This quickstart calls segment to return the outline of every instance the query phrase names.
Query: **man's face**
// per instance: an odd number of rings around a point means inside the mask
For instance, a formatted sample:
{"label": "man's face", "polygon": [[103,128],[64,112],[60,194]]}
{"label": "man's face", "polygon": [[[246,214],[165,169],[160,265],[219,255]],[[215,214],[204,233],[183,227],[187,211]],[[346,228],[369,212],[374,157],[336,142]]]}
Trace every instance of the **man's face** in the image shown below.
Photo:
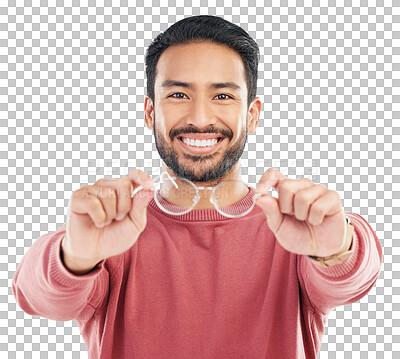
{"label": "man's face", "polygon": [[250,112],[247,107],[247,89],[244,66],[240,56],[235,51],[223,46],[205,42],[170,47],[161,56],[157,65],[157,73],[155,83],[155,101],[154,106],[147,96],[145,101],[146,123],[149,129],[154,129],[156,146],[161,158],[165,164],[175,175],[196,182],[210,182],[230,176],[230,171],[237,170],[247,139],[248,132],[253,132],[257,126],[261,104],[259,99],[253,101],[253,108]]}

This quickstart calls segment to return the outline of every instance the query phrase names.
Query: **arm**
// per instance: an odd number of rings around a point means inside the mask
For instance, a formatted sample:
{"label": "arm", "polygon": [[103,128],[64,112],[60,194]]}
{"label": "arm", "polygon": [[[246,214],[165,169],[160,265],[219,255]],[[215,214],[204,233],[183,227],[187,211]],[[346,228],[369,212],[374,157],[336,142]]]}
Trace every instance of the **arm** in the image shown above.
{"label": "arm", "polygon": [[64,321],[75,319],[89,319],[104,300],[108,291],[108,274],[103,261],[85,275],[76,275],[63,264],[61,243],[66,231],[65,224],[54,232],[48,233],[38,238],[23,257],[13,277],[12,287],[15,298],[22,310],[31,315],[38,315],[50,319]]}
{"label": "arm", "polygon": [[358,214],[346,212],[354,227],[352,248],[353,254],[342,263],[327,268],[320,265],[304,255],[298,255],[298,272],[301,289],[302,292],[309,301],[312,307],[321,314],[326,315],[335,307],[356,302],[366,295],[371,289],[378,278],[380,272],[382,261],[382,247],[375,233],[365,219]]}

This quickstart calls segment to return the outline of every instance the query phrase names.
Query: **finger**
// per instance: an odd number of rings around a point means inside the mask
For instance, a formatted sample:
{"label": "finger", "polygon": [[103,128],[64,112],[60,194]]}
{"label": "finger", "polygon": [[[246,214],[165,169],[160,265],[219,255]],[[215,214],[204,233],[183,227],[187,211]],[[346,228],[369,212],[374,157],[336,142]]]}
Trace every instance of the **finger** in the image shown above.
{"label": "finger", "polygon": [[268,225],[272,232],[275,234],[277,233],[284,219],[284,215],[280,211],[279,206],[278,199],[268,195],[261,197],[256,200],[256,205],[258,205],[263,211],[265,213]]}
{"label": "finger", "polygon": [[117,191],[117,213],[116,220],[122,220],[129,212],[131,208],[132,202],[131,203],[132,187],[132,182],[127,179],[121,178],[122,179],[118,179],[117,184],[116,193]]}
{"label": "finger", "polygon": [[78,214],[86,214],[90,217],[93,222],[97,227],[101,228],[103,223],[105,222],[106,216],[103,206],[100,200],[97,196],[91,194],[88,190],[88,186],[84,186],[79,190],[74,192],[71,197],[70,210],[71,211]]}
{"label": "finger", "polygon": [[320,184],[316,184],[303,189],[296,192],[294,196],[293,204],[294,206],[294,215],[296,219],[303,221],[307,220],[309,215],[310,208],[313,202],[314,202],[328,191],[329,191],[324,185]]}
{"label": "finger", "polygon": [[294,198],[297,193],[302,190],[316,185],[312,181],[307,178],[303,178],[298,180],[290,180],[284,181],[279,184],[277,188],[280,210],[282,213],[292,215],[294,214]]}
{"label": "finger", "polygon": [[311,206],[308,218],[308,222],[313,225],[317,225],[321,224],[325,216],[331,216],[336,214],[342,211],[342,206],[340,198],[338,192],[332,190],[328,190],[324,195],[316,200]]}
{"label": "finger", "polygon": [[129,212],[131,208],[132,186],[132,181],[127,178],[117,178],[113,179],[103,179],[98,181],[99,185],[109,186],[109,187],[113,188],[116,194],[116,213],[114,219],[119,221],[125,218],[125,217]]}
{"label": "finger", "polygon": [[102,179],[97,182],[98,186],[110,187],[115,190],[116,196],[116,214],[113,219],[120,221],[126,216],[129,211],[131,207],[131,197],[132,191],[131,193],[132,182],[127,178],[113,178],[109,179]]}
{"label": "finger", "polygon": [[147,220],[147,206],[150,201],[153,197],[154,193],[152,190],[144,190],[141,191],[131,199],[132,203],[130,213],[129,211],[129,216],[134,225],[135,225],[138,232],[142,232],[146,226]]}
{"label": "finger", "polygon": [[113,187],[112,188],[113,179],[102,179],[97,181],[95,185],[88,186],[88,192],[93,195],[97,196],[100,200],[103,206],[104,211],[106,214],[104,225],[109,225],[116,216],[117,210],[117,198],[116,193]]}
{"label": "finger", "polygon": [[273,167],[271,167],[263,174],[258,183],[256,189],[256,193],[258,193],[262,194],[267,193],[270,188],[273,187],[277,187],[279,183],[284,181],[288,179],[287,177],[282,174],[279,170]]}
{"label": "finger", "polygon": [[132,186],[133,190],[137,188],[138,186],[142,185],[144,189],[150,189],[154,187],[154,182],[151,176],[141,170],[135,169],[127,174],[127,175],[122,178],[125,180],[127,180],[132,182]]}

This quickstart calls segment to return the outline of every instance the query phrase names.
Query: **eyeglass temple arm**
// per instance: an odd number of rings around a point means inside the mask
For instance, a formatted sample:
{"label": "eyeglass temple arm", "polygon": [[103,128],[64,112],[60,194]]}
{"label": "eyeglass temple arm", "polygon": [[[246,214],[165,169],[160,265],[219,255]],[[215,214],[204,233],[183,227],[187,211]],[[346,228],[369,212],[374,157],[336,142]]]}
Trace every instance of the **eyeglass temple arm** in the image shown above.
{"label": "eyeglass temple arm", "polygon": [[163,175],[166,174],[172,182],[177,189],[178,187],[178,186],[171,176],[170,176],[168,172],[165,171],[161,174],[160,179],[162,180]]}

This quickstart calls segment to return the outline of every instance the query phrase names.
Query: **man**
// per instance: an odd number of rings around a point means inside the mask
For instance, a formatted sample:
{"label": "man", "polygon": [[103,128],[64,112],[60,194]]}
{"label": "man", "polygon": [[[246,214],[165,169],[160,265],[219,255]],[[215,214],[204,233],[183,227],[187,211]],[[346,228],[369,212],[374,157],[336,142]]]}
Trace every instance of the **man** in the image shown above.
{"label": "man", "polygon": [[[256,95],[258,47],[243,29],[220,18],[212,16],[196,16],[181,20],[155,39],[146,53],[147,91],[145,102],[145,123],[154,133],[156,144],[161,157],[166,187],[154,194],[154,183],[151,177],[139,170],[134,170],[122,179],[101,179],[74,192],[70,200],[67,223],[54,232],[41,236],[24,256],[13,279],[13,292],[20,306],[26,313],[56,320],[77,320],[91,358],[317,358],[328,314],[334,307],[355,302],[367,294],[377,280],[381,268],[382,249],[373,230],[359,214],[344,212],[338,193],[305,179],[297,180],[288,179],[275,168],[267,169],[255,189],[241,182],[239,161],[246,143],[248,132],[254,132],[259,122],[261,102]],[[194,209],[187,199],[187,193],[173,187],[174,180],[200,187]],[[218,208],[211,201],[217,197],[212,189],[223,184],[227,186]],[[251,211],[245,215],[228,217],[226,213],[243,213],[247,205]],[[266,194],[271,187],[277,188],[278,199]]]}

